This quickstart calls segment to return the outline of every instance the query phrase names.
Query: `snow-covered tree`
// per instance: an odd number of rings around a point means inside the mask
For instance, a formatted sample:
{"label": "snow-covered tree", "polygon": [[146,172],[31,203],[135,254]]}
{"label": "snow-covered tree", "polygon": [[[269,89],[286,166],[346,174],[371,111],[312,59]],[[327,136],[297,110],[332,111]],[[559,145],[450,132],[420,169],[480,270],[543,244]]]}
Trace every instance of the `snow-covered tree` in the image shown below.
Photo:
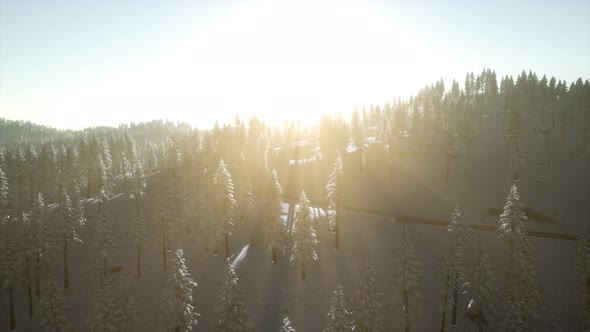
{"label": "snow-covered tree", "polygon": [[335,162],[333,171],[330,176],[326,187],[329,204],[328,211],[328,218],[331,230],[335,237],[335,247],[337,251],[340,246],[340,228],[342,219],[343,209],[344,190],[343,185],[343,167],[340,155],[338,154]]}
{"label": "snow-covered tree", "polygon": [[82,241],[79,236],[80,230],[85,224],[85,219],[79,217],[77,213],[74,211],[72,202],[67,192],[66,188],[62,188],[61,195],[59,199],[59,207],[58,211],[59,215],[58,220],[58,232],[63,250],[64,288],[69,288],[69,253],[68,249],[71,244],[81,243]]}
{"label": "snow-covered tree", "polygon": [[474,261],[475,265],[468,278],[464,286],[465,292],[470,299],[467,308],[467,316],[478,325],[479,332],[482,332],[485,325],[495,325],[498,313],[497,302],[497,291],[495,287],[495,278],[493,274],[493,269],[490,258],[485,251],[481,241],[478,241],[476,256]]}
{"label": "snow-covered tree", "polygon": [[283,320],[281,327],[282,328],[278,331],[281,332],[295,332],[297,331],[293,328],[289,319],[287,315]]}
{"label": "snow-covered tree", "polygon": [[189,331],[198,324],[197,320],[198,314],[193,304],[193,288],[197,286],[186,267],[182,249],[177,249],[173,258],[171,267],[168,272],[166,286],[162,294],[161,315],[161,319],[165,331],[169,331],[180,332]]}
{"label": "snow-covered tree", "polygon": [[120,331],[118,324],[119,322],[116,314],[117,310],[116,302],[112,292],[110,282],[106,277],[102,276],[102,272],[101,272],[93,295],[90,301],[90,305],[85,324],[91,332],[116,332]]}
{"label": "snow-covered tree", "polygon": [[383,293],[380,291],[381,287],[376,279],[376,274],[372,265],[368,262],[362,267],[359,281],[352,298],[352,316],[354,324],[354,331],[363,332],[372,332],[381,331],[383,327],[382,308],[383,308],[382,301]]}
{"label": "snow-covered tree", "polygon": [[401,300],[403,312],[403,328],[405,332],[409,332],[411,323],[410,314],[410,305],[411,301],[416,305],[422,298],[420,283],[421,279],[421,272],[420,274],[421,264],[416,256],[413,243],[404,225],[395,241],[395,249],[393,261],[393,276],[392,281],[396,294],[396,298]]}
{"label": "snow-covered tree", "polygon": [[221,159],[218,167],[213,179],[214,192],[215,198],[215,205],[213,206],[215,218],[215,224],[213,236],[214,242],[217,245],[223,238],[225,247],[225,255],[227,259],[229,256],[229,237],[233,229],[234,223],[234,218],[236,207],[236,201],[234,195],[234,187],[231,176],[223,160]]}
{"label": "snow-covered tree", "polygon": [[238,283],[238,278],[229,261],[228,261],[225,278],[222,288],[220,290],[218,297],[219,302],[215,312],[216,314],[216,330],[220,332],[252,332],[254,329],[250,320],[249,314],[246,308],[245,302],[245,298],[240,289]]}
{"label": "snow-covered tree", "polygon": [[245,217],[249,214],[254,205],[254,198],[252,186],[252,182],[248,174],[248,170],[246,161],[245,157],[243,153],[241,153],[239,162],[236,167],[235,176],[235,196],[237,207],[237,215],[242,223]]}
{"label": "snow-covered tree", "polygon": [[146,184],[144,171],[139,160],[135,157],[135,161],[132,167],[133,185],[130,194],[131,199],[135,200],[135,211],[134,220],[133,235],[136,252],[136,274],[137,278],[141,278],[141,250],[144,244],[146,236],[145,231],[144,208],[143,201],[146,194],[145,192]]}
{"label": "snow-covered tree", "polygon": [[502,319],[502,331],[528,331],[534,328],[534,323],[541,309],[542,302],[534,266],[534,256],[533,249],[527,238],[525,223],[527,219],[521,204],[516,184],[511,187],[504,210],[500,217],[500,225],[498,230],[507,244],[509,251],[509,261],[507,281]]}
{"label": "snow-covered tree", "polygon": [[137,331],[137,320],[135,300],[134,299],[129,292],[128,287],[126,283],[122,283],[122,289],[120,295],[118,296],[116,306],[117,306],[117,310],[116,314],[117,318],[117,325],[120,331],[127,331],[132,332]]}
{"label": "snow-covered tree", "polygon": [[350,314],[345,307],[345,299],[343,289],[339,283],[331,296],[329,310],[327,314],[327,325],[323,332],[347,332],[352,330],[352,324],[350,318]]}
{"label": "snow-covered tree", "polygon": [[276,171],[273,170],[271,174],[265,203],[263,207],[262,216],[261,228],[265,245],[270,247],[272,252],[272,261],[274,264],[277,260],[278,252],[283,252],[286,250],[287,236],[285,224],[282,215],[282,201],[280,196],[282,191]]}
{"label": "snow-covered tree", "polygon": [[359,156],[360,161],[359,170],[362,171],[365,165],[366,161],[366,154],[365,135],[361,120],[360,115],[357,109],[355,109],[351,117],[351,129],[352,133],[351,134],[354,144],[357,149]]}
{"label": "snow-covered tree", "polygon": [[43,195],[38,193],[37,198],[34,202],[29,218],[31,227],[27,236],[31,236],[29,244],[34,251],[32,256],[35,261],[34,267],[35,273],[35,295],[40,297],[41,275],[41,270],[42,266],[48,267],[48,259],[55,254],[55,242],[56,238],[55,234],[56,230],[49,219]]}
{"label": "snow-covered tree", "polygon": [[[446,314],[447,307],[451,307],[452,313],[451,325],[457,325],[457,309],[459,305],[459,298],[460,286],[463,282],[466,274],[466,269],[469,264],[469,248],[468,246],[471,233],[466,221],[466,213],[462,204],[457,204],[452,213],[450,222],[447,228],[447,233],[445,241],[445,249],[442,261],[441,272],[445,279],[445,287],[443,291],[442,317],[441,330],[445,328]],[[452,290],[452,297],[448,298],[449,290]]]}
{"label": "snow-covered tree", "polygon": [[206,167],[200,174],[200,188],[198,193],[199,219],[199,225],[201,232],[201,236],[205,245],[205,252],[208,252],[213,244],[214,222],[212,209],[210,208],[214,203],[213,195],[210,194],[213,189],[213,183],[211,173]]}
{"label": "snow-covered tree", "polygon": [[574,272],[576,276],[584,285],[584,301],[583,322],[584,330],[590,329],[590,318],[588,314],[590,314],[590,226],[585,233],[577,242],[577,254],[574,267]]}
{"label": "snow-covered tree", "polygon": [[49,274],[42,288],[42,292],[37,305],[37,312],[36,319],[41,329],[48,332],[66,331],[69,326],[67,318],[65,314],[69,307],[65,303],[62,289],[57,284],[53,275]]}
{"label": "snow-covered tree", "polygon": [[161,232],[162,240],[162,259],[163,269],[167,269],[168,260],[167,256],[170,246],[170,239],[175,231],[177,231],[179,223],[178,219],[179,219],[178,211],[175,207],[175,199],[174,186],[172,182],[167,182],[161,186],[163,187],[158,198],[158,204],[156,216],[157,225]]}
{"label": "snow-covered tree", "polygon": [[509,160],[509,165],[514,173],[514,180],[518,180],[521,172],[525,165],[527,160],[527,142],[526,131],[524,127],[524,121],[522,113],[515,110],[512,114],[507,140],[507,144]]}
{"label": "snow-covered tree", "polygon": [[313,225],[310,210],[310,203],[304,191],[302,191],[299,202],[299,210],[295,222],[293,233],[293,247],[290,262],[294,265],[296,269],[300,269],[302,281],[306,279],[306,269],[312,262],[317,260],[318,256],[316,250],[316,246],[319,242],[317,238],[315,229]]}

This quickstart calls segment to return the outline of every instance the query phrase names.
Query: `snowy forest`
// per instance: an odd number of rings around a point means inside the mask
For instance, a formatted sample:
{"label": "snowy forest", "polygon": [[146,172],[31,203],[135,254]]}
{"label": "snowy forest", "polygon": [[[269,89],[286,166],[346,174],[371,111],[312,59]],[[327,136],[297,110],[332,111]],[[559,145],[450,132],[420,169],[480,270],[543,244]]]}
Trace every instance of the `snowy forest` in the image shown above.
{"label": "snowy forest", "polygon": [[429,84],[409,98],[380,101],[341,115],[326,115],[313,127],[294,120],[272,127],[256,116],[206,128],[160,120],[78,130],[59,130],[28,122],[0,119],[0,331],[282,331],[590,331],[590,82],[581,78],[571,83],[525,71],[515,76],[498,77],[492,69],[467,74],[464,80]]}

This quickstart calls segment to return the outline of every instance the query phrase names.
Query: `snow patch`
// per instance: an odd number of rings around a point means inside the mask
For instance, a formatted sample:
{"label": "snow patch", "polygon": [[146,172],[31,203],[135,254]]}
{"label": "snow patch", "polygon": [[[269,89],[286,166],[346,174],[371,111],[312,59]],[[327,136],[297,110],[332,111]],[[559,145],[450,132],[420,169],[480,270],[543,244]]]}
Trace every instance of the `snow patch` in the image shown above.
{"label": "snow patch", "polygon": [[244,246],[236,257],[230,264],[232,268],[232,269],[236,270],[237,266],[242,262],[243,262],[246,256],[250,245],[248,244]]}

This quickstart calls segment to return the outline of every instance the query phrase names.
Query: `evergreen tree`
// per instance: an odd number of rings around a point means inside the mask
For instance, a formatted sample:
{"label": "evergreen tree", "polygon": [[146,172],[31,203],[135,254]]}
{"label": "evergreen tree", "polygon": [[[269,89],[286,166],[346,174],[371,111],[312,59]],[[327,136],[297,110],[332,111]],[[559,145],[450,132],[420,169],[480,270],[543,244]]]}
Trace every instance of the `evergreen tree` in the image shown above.
{"label": "evergreen tree", "polygon": [[283,211],[282,212],[281,188],[276,171],[273,170],[270,177],[269,187],[266,197],[266,201],[263,207],[261,228],[265,245],[270,247],[272,252],[272,262],[275,263],[279,252],[286,252],[287,235],[285,223],[282,217]]}
{"label": "evergreen tree", "polygon": [[328,218],[331,230],[335,237],[335,247],[337,251],[340,246],[340,228],[342,219],[343,209],[344,188],[343,187],[343,167],[340,155],[337,155],[333,171],[330,176],[326,187],[329,204],[328,211]]}
{"label": "evergreen tree", "polygon": [[122,283],[122,290],[118,298],[117,303],[117,310],[116,315],[118,320],[117,325],[119,327],[119,331],[125,331],[132,332],[137,331],[137,322],[135,301],[129,292],[129,290],[126,283]]}
{"label": "evergreen tree", "polygon": [[133,185],[130,194],[131,199],[135,200],[135,213],[134,220],[133,235],[136,252],[136,274],[137,278],[141,278],[142,275],[141,270],[141,250],[144,245],[146,236],[145,232],[144,207],[145,188],[146,188],[145,174],[143,168],[136,157],[132,169]]}
{"label": "evergreen tree", "polygon": [[475,260],[475,265],[465,285],[466,293],[470,299],[467,309],[467,316],[477,324],[480,332],[482,332],[484,325],[495,325],[497,317],[497,291],[495,287],[495,278],[493,274],[493,268],[488,255],[479,240]]}
{"label": "evergreen tree", "polygon": [[590,320],[588,314],[590,311],[590,226],[585,233],[577,242],[577,254],[574,267],[574,272],[576,276],[584,285],[584,309],[582,317],[583,317],[583,326],[584,330],[590,329]]}
{"label": "evergreen tree", "polygon": [[248,173],[247,163],[245,157],[243,153],[241,153],[239,162],[236,168],[235,185],[235,196],[237,208],[237,215],[242,223],[245,218],[250,212],[254,205],[254,198],[252,190],[252,183]]}
{"label": "evergreen tree", "polygon": [[229,261],[228,262],[224,283],[219,293],[218,298],[219,303],[216,309],[216,330],[220,332],[251,332],[254,330],[250,320],[249,314],[246,308],[245,302],[245,298],[240,289],[238,283],[238,278]]}
{"label": "evergreen tree", "polygon": [[329,311],[327,315],[327,325],[323,332],[346,332],[352,330],[352,324],[350,320],[350,314],[345,307],[345,301],[344,294],[342,286],[338,284],[330,300],[330,304]]}
{"label": "evergreen tree", "polygon": [[[0,262],[2,267],[0,270],[0,287],[7,290],[8,302],[8,318],[10,331],[16,330],[16,317],[14,305],[14,288],[17,284],[20,278],[19,273],[19,265],[18,256],[22,249],[19,245],[19,236],[17,228],[17,224],[14,218],[10,218],[8,206],[9,198],[9,190],[7,179],[0,163]],[[3,156],[0,150],[0,162],[3,161]]]}
{"label": "evergreen tree", "polygon": [[532,247],[527,238],[525,223],[527,219],[521,204],[517,186],[513,185],[510,190],[503,212],[500,217],[500,225],[498,230],[507,244],[509,251],[509,263],[502,322],[502,330],[507,331],[529,331],[534,329],[534,323],[541,309],[541,296],[539,292],[534,265],[534,256]]}
{"label": "evergreen tree", "polygon": [[403,328],[405,332],[409,332],[411,323],[410,312],[410,301],[416,303],[422,299],[421,289],[420,284],[421,276],[420,272],[421,264],[416,256],[414,246],[407,231],[404,225],[395,241],[395,249],[393,261],[393,276],[392,280],[397,298],[401,299],[403,312]]}
{"label": "evergreen tree", "polygon": [[197,286],[186,268],[182,249],[177,249],[172,261],[172,265],[168,273],[166,286],[162,294],[161,317],[165,331],[169,331],[180,332],[189,331],[198,324],[197,319],[199,315],[193,305],[193,287]]}
{"label": "evergreen tree", "polygon": [[366,154],[365,135],[361,120],[360,115],[356,108],[352,114],[351,121],[352,139],[357,150],[358,151],[360,163],[359,168],[360,172],[364,168],[366,161]]}
{"label": "evergreen tree", "polygon": [[372,332],[381,331],[383,327],[382,308],[382,299],[383,295],[380,290],[381,288],[376,279],[376,274],[372,265],[368,261],[362,269],[359,282],[352,298],[352,314],[354,325],[354,331],[363,332]]}
{"label": "evergreen tree", "polygon": [[514,180],[518,180],[521,172],[525,165],[527,158],[526,137],[526,133],[524,127],[524,120],[520,112],[515,111],[512,114],[507,140],[507,144],[509,159],[509,165],[514,173]]}
{"label": "evergreen tree", "polygon": [[59,233],[63,247],[64,279],[64,288],[69,288],[69,251],[68,251],[70,244],[81,243],[82,241],[79,236],[80,230],[85,224],[85,219],[79,217],[77,213],[74,211],[72,202],[65,188],[63,187],[59,201],[59,212],[58,227],[60,228]]}
{"label": "evergreen tree", "polygon": [[118,325],[119,321],[116,314],[117,310],[117,306],[112,293],[110,282],[107,277],[104,277],[101,272],[93,295],[90,302],[90,306],[86,320],[86,325],[91,332],[116,332],[121,331]]}
{"label": "evergreen tree", "polygon": [[283,320],[281,327],[282,328],[278,331],[281,332],[296,332],[296,331],[291,325],[291,323],[287,315]]}
{"label": "evergreen tree", "polygon": [[317,260],[318,257],[315,246],[319,243],[316,236],[316,232],[311,219],[310,203],[304,191],[302,191],[299,203],[299,210],[295,222],[293,233],[293,247],[290,262],[294,265],[296,269],[300,269],[302,281],[306,279],[306,269],[312,262]]}
{"label": "evergreen tree", "polygon": [[218,167],[213,179],[215,197],[215,205],[213,206],[215,217],[215,226],[213,236],[215,244],[218,244],[221,239],[224,239],[225,249],[225,255],[227,259],[229,256],[229,237],[233,229],[234,223],[234,218],[236,207],[236,201],[234,195],[234,187],[231,176],[225,165],[224,161],[221,159]]}
{"label": "evergreen tree", "polygon": [[[445,279],[445,286],[443,300],[442,317],[441,330],[445,330],[446,312],[447,305],[451,307],[452,313],[451,325],[457,326],[457,312],[459,297],[460,286],[463,282],[466,274],[466,269],[469,263],[468,258],[469,250],[468,245],[471,233],[469,227],[466,222],[466,214],[462,204],[457,204],[452,213],[450,222],[447,229],[446,244],[442,262],[441,271]],[[452,290],[452,298],[448,297],[450,287]]]}
{"label": "evergreen tree", "polygon": [[43,286],[41,296],[37,304],[37,314],[36,319],[40,327],[44,331],[51,332],[66,331],[69,327],[68,321],[65,313],[69,308],[65,303],[62,290],[57,284],[53,275],[49,274]]}

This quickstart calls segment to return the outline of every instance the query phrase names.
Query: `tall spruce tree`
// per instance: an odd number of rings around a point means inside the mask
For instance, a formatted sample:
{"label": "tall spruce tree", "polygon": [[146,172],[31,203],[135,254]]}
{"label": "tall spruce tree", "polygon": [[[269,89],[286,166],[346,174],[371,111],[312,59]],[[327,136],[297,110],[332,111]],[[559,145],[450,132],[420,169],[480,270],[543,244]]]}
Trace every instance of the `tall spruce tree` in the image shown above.
{"label": "tall spruce tree", "polygon": [[145,191],[146,187],[145,173],[138,158],[134,158],[134,163],[132,167],[132,172],[133,182],[130,194],[130,198],[135,201],[135,210],[133,230],[133,235],[136,252],[136,278],[142,278],[141,261],[141,249],[143,248],[146,237],[144,214],[144,199],[146,195]]}
{"label": "tall spruce tree", "polygon": [[236,168],[235,177],[235,189],[236,211],[236,215],[242,223],[246,217],[250,212],[254,205],[254,199],[252,182],[248,173],[248,169],[246,159],[243,153],[241,153],[239,163]]}
{"label": "tall spruce tree", "polygon": [[476,323],[480,332],[484,331],[484,326],[489,325],[495,326],[498,315],[497,300],[497,291],[495,287],[495,277],[493,273],[493,269],[489,255],[485,251],[480,239],[477,245],[475,261],[475,265],[469,275],[465,284],[465,291],[470,300],[467,307],[467,316]]}
{"label": "tall spruce tree", "polygon": [[340,155],[338,154],[335,162],[333,171],[330,176],[326,187],[329,204],[328,211],[328,217],[330,228],[334,235],[335,239],[335,247],[338,251],[340,247],[340,228],[342,219],[343,209],[344,190],[343,185],[343,167]]}
{"label": "tall spruce tree", "polygon": [[352,324],[350,314],[345,307],[345,299],[343,289],[339,283],[331,296],[329,310],[327,314],[327,325],[323,332],[347,332],[352,330]]}
{"label": "tall spruce tree", "polygon": [[283,320],[282,322],[281,329],[280,328],[279,332],[295,332],[297,331],[293,328],[289,319],[287,315]]}
{"label": "tall spruce tree", "polygon": [[534,256],[533,249],[527,237],[525,222],[527,218],[523,210],[516,183],[511,188],[503,212],[500,217],[500,225],[498,229],[500,236],[506,242],[509,252],[508,275],[506,279],[505,298],[502,317],[501,328],[505,331],[529,331],[535,328],[534,324],[542,306],[541,298],[534,266]]}
{"label": "tall spruce tree", "polygon": [[271,248],[272,254],[272,262],[276,263],[279,252],[285,252],[287,241],[287,235],[285,223],[282,217],[282,205],[281,194],[282,190],[278,178],[276,171],[273,170],[271,174],[265,203],[263,207],[261,228],[265,245]]}
{"label": "tall spruce tree", "polygon": [[236,200],[234,196],[234,187],[232,178],[223,160],[221,159],[213,179],[215,199],[215,205],[213,206],[215,217],[215,224],[213,236],[215,243],[218,244],[223,238],[225,250],[225,257],[229,258],[229,237],[232,233],[234,222],[234,218],[236,211]]}
{"label": "tall spruce tree", "polygon": [[351,117],[351,123],[352,139],[357,150],[359,157],[359,171],[362,171],[366,163],[366,154],[365,135],[361,120],[360,115],[357,109],[355,109]]}
{"label": "tall spruce tree", "polygon": [[316,246],[319,242],[317,238],[315,229],[312,222],[310,207],[310,203],[304,191],[302,191],[299,203],[299,210],[295,222],[293,233],[293,246],[290,261],[295,267],[301,271],[301,279],[306,280],[306,269],[312,262],[317,260],[318,256],[316,250]]}
{"label": "tall spruce tree", "polygon": [[89,309],[85,323],[89,331],[94,332],[116,332],[120,331],[118,324],[118,318],[115,314],[117,311],[117,306],[111,287],[111,283],[108,277],[103,276],[101,271],[92,297],[90,303]]}
{"label": "tall spruce tree", "polygon": [[166,286],[162,294],[161,313],[161,319],[165,331],[181,332],[189,331],[198,324],[197,319],[199,315],[194,306],[193,295],[193,288],[197,286],[188,271],[186,267],[182,249],[177,249],[173,258],[171,267],[168,272]]}
{"label": "tall spruce tree", "polygon": [[354,324],[354,331],[365,332],[375,332],[383,330],[383,323],[382,310],[383,306],[382,301],[383,294],[380,290],[381,288],[376,278],[376,274],[372,265],[368,262],[361,268],[360,278],[352,298],[352,316]]}
{"label": "tall spruce tree", "polygon": [[247,309],[246,310],[245,298],[240,289],[238,283],[238,278],[234,270],[228,260],[224,282],[218,296],[218,305],[215,312],[216,316],[216,331],[221,332],[250,332],[254,331]]}
{"label": "tall spruce tree", "polygon": [[402,226],[401,230],[398,235],[395,241],[395,249],[393,261],[393,276],[392,281],[395,291],[395,297],[401,300],[403,315],[403,321],[402,325],[405,332],[409,332],[411,324],[410,309],[410,303],[417,304],[422,298],[420,282],[422,277],[420,272],[421,264],[416,256],[413,243],[405,226]]}
{"label": "tall spruce tree", "polygon": [[57,284],[53,275],[50,273],[47,277],[45,282],[42,288],[42,292],[37,304],[37,311],[36,320],[39,326],[43,331],[50,332],[64,331],[68,330],[69,326],[68,320],[66,316],[66,311],[70,308],[65,303],[62,289]]}
{"label": "tall spruce tree", "polygon": [[58,226],[59,228],[58,233],[61,241],[63,253],[63,280],[64,288],[69,288],[69,248],[72,244],[81,243],[82,241],[79,235],[82,228],[85,224],[85,218],[80,218],[74,209],[72,202],[67,192],[66,188],[62,188],[61,195],[59,199],[59,213]]}

